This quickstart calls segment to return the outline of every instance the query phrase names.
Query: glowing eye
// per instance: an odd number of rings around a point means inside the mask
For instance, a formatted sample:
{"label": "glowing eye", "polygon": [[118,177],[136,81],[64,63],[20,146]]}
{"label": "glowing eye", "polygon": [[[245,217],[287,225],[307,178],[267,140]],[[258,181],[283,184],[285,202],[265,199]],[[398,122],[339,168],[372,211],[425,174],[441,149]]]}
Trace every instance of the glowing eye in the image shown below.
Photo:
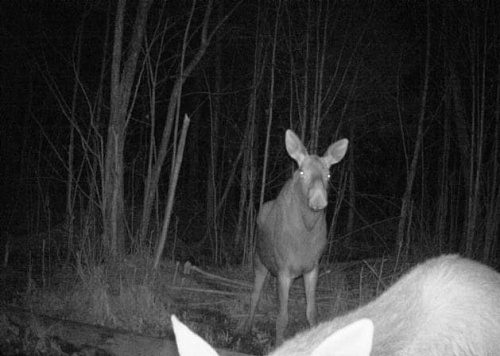
{"label": "glowing eye", "polygon": [[329,178],[330,180],[331,176],[328,172],[327,177],[328,180]]}
{"label": "glowing eye", "polygon": [[301,176],[305,176],[303,175],[305,174],[303,170],[300,170],[299,173]]}

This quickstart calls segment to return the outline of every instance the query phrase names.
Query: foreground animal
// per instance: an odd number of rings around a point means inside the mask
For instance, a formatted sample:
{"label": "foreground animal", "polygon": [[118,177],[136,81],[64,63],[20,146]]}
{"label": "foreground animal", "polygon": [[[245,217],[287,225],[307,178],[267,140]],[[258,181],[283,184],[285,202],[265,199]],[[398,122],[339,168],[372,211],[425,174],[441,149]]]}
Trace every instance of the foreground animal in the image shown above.
{"label": "foreground animal", "polygon": [[330,146],[322,157],[309,155],[304,145],[292,130],[286,130],[285,143],[288,154],[297,162],[298,168],[284,186],[275,200],[269,201],[262,206],[257,218],[258,233],[254,261],[254,288],[251,298],[250,312],[245,327],[246,332],[250,331],[262,290],[269,272],[276,276],[279,300],[279,313],[276,323],[276,345],[282,344],[284,331],[288,322],[288,299],[290,286],[295,278],[303,276],[307,302],[306,317],[311,326],[316,323],[315,293],[318,276],[318,263],[326,244],[326,228],[325,209],[328,203],[327,194],[331,166],[342,160],[348,147],[348,139],[340,140]]}
{"label": "foreground animal", "polygon": [[[314,328],[297,335],[270,354],[274,356],[300,356],[304,355],[321,356],[489,356],[500,355],[500,274],[491,268],[477,262],[454,255],[445,255],[427,261],[413,268],[391,287],[375,300],[360,308],[341,317],[321,323]],[[180,356],[209,355],[218,355],[212,348],[173,316],[172,320],[179,350]]]}

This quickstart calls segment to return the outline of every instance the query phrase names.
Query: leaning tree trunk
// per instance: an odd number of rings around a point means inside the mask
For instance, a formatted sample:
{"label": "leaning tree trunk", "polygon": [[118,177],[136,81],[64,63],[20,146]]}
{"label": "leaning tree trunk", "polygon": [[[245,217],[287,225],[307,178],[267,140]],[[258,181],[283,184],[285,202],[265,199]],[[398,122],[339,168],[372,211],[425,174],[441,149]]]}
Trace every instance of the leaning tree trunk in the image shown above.
{"label": "leaning tree trunk", "polygon": [[209,45],[212,38],[224,21],[228,18],[229,14],[209,33],[208,28],[213,2],[209,1],[206,6],[203,22],[201,26],[200,37],[200,44],[197,51],[187,65],[184,64],[188,44],[191,33],[191,21],[195,10],[193,7],[187,25],[186,23],[183,47],[178,75],[170,94],[167,112],[166,121],[158,151],[158,156],[152,167],[151,171],[146,179],[140,230],[139,234],[141,240],[145,240],[149,226],[153,204],[164,162],[167,156],[174,120],[178,113],[178,107],[184,83],[196,67],[204,55]]}

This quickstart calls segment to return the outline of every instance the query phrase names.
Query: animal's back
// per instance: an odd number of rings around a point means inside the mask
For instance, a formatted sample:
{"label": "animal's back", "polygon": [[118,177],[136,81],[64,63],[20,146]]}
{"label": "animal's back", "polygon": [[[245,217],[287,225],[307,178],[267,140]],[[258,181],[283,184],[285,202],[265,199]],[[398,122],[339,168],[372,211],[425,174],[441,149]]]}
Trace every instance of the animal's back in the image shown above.
{"label": "animal's back", "polygon": [[[303,333],[288,341],[271,355],[312,355],[314,350],[329,336],[338,330],[362,318],[372,319],[375,329],[371,356],[415,356],[419,355],[440,356],[487,356],[500,355],[500,274],[485,265],[454,255],[448,255],[432,259],[414,268],[378,298],[365,306],[339,318],[325,322],[310,330]],[[330,356],[338,355],[332,349]]]}

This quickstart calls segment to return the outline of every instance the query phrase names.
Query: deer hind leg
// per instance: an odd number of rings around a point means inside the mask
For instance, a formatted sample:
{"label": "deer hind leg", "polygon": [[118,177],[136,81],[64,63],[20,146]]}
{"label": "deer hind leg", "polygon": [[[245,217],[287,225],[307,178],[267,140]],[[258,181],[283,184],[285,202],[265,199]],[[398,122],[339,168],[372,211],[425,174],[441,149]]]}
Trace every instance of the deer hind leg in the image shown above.
{"label": "deer hind leg", "polygon": [[316,289],[318,277],[318,265],[313,270],[303,275],[307,306],[306,311],[306,316],[310,326],[312,327],[316,324],[317,314],[315,300]]}
{"label": "deer hind leg", "polygon": [[259,302],[262,291],[269,273],[268,269],[263,265],[259,257],[256,253],[254,263],[254,286],[253,291],[251,297],[251,303],[250,312],[244,327],[244,332],[246,333],[250,332],[252,327],[255,315],[256,310]]}
{"label": "deer hind leg", "polygon": [[280,272],[278,275],[278,281],[279,309],[279,314],[277,318],[276,325],[276,346],[282,345],[284,338],[284,331],[288,323],[288,306],[289,290],[292,282],[292,278],[285,272]]}

